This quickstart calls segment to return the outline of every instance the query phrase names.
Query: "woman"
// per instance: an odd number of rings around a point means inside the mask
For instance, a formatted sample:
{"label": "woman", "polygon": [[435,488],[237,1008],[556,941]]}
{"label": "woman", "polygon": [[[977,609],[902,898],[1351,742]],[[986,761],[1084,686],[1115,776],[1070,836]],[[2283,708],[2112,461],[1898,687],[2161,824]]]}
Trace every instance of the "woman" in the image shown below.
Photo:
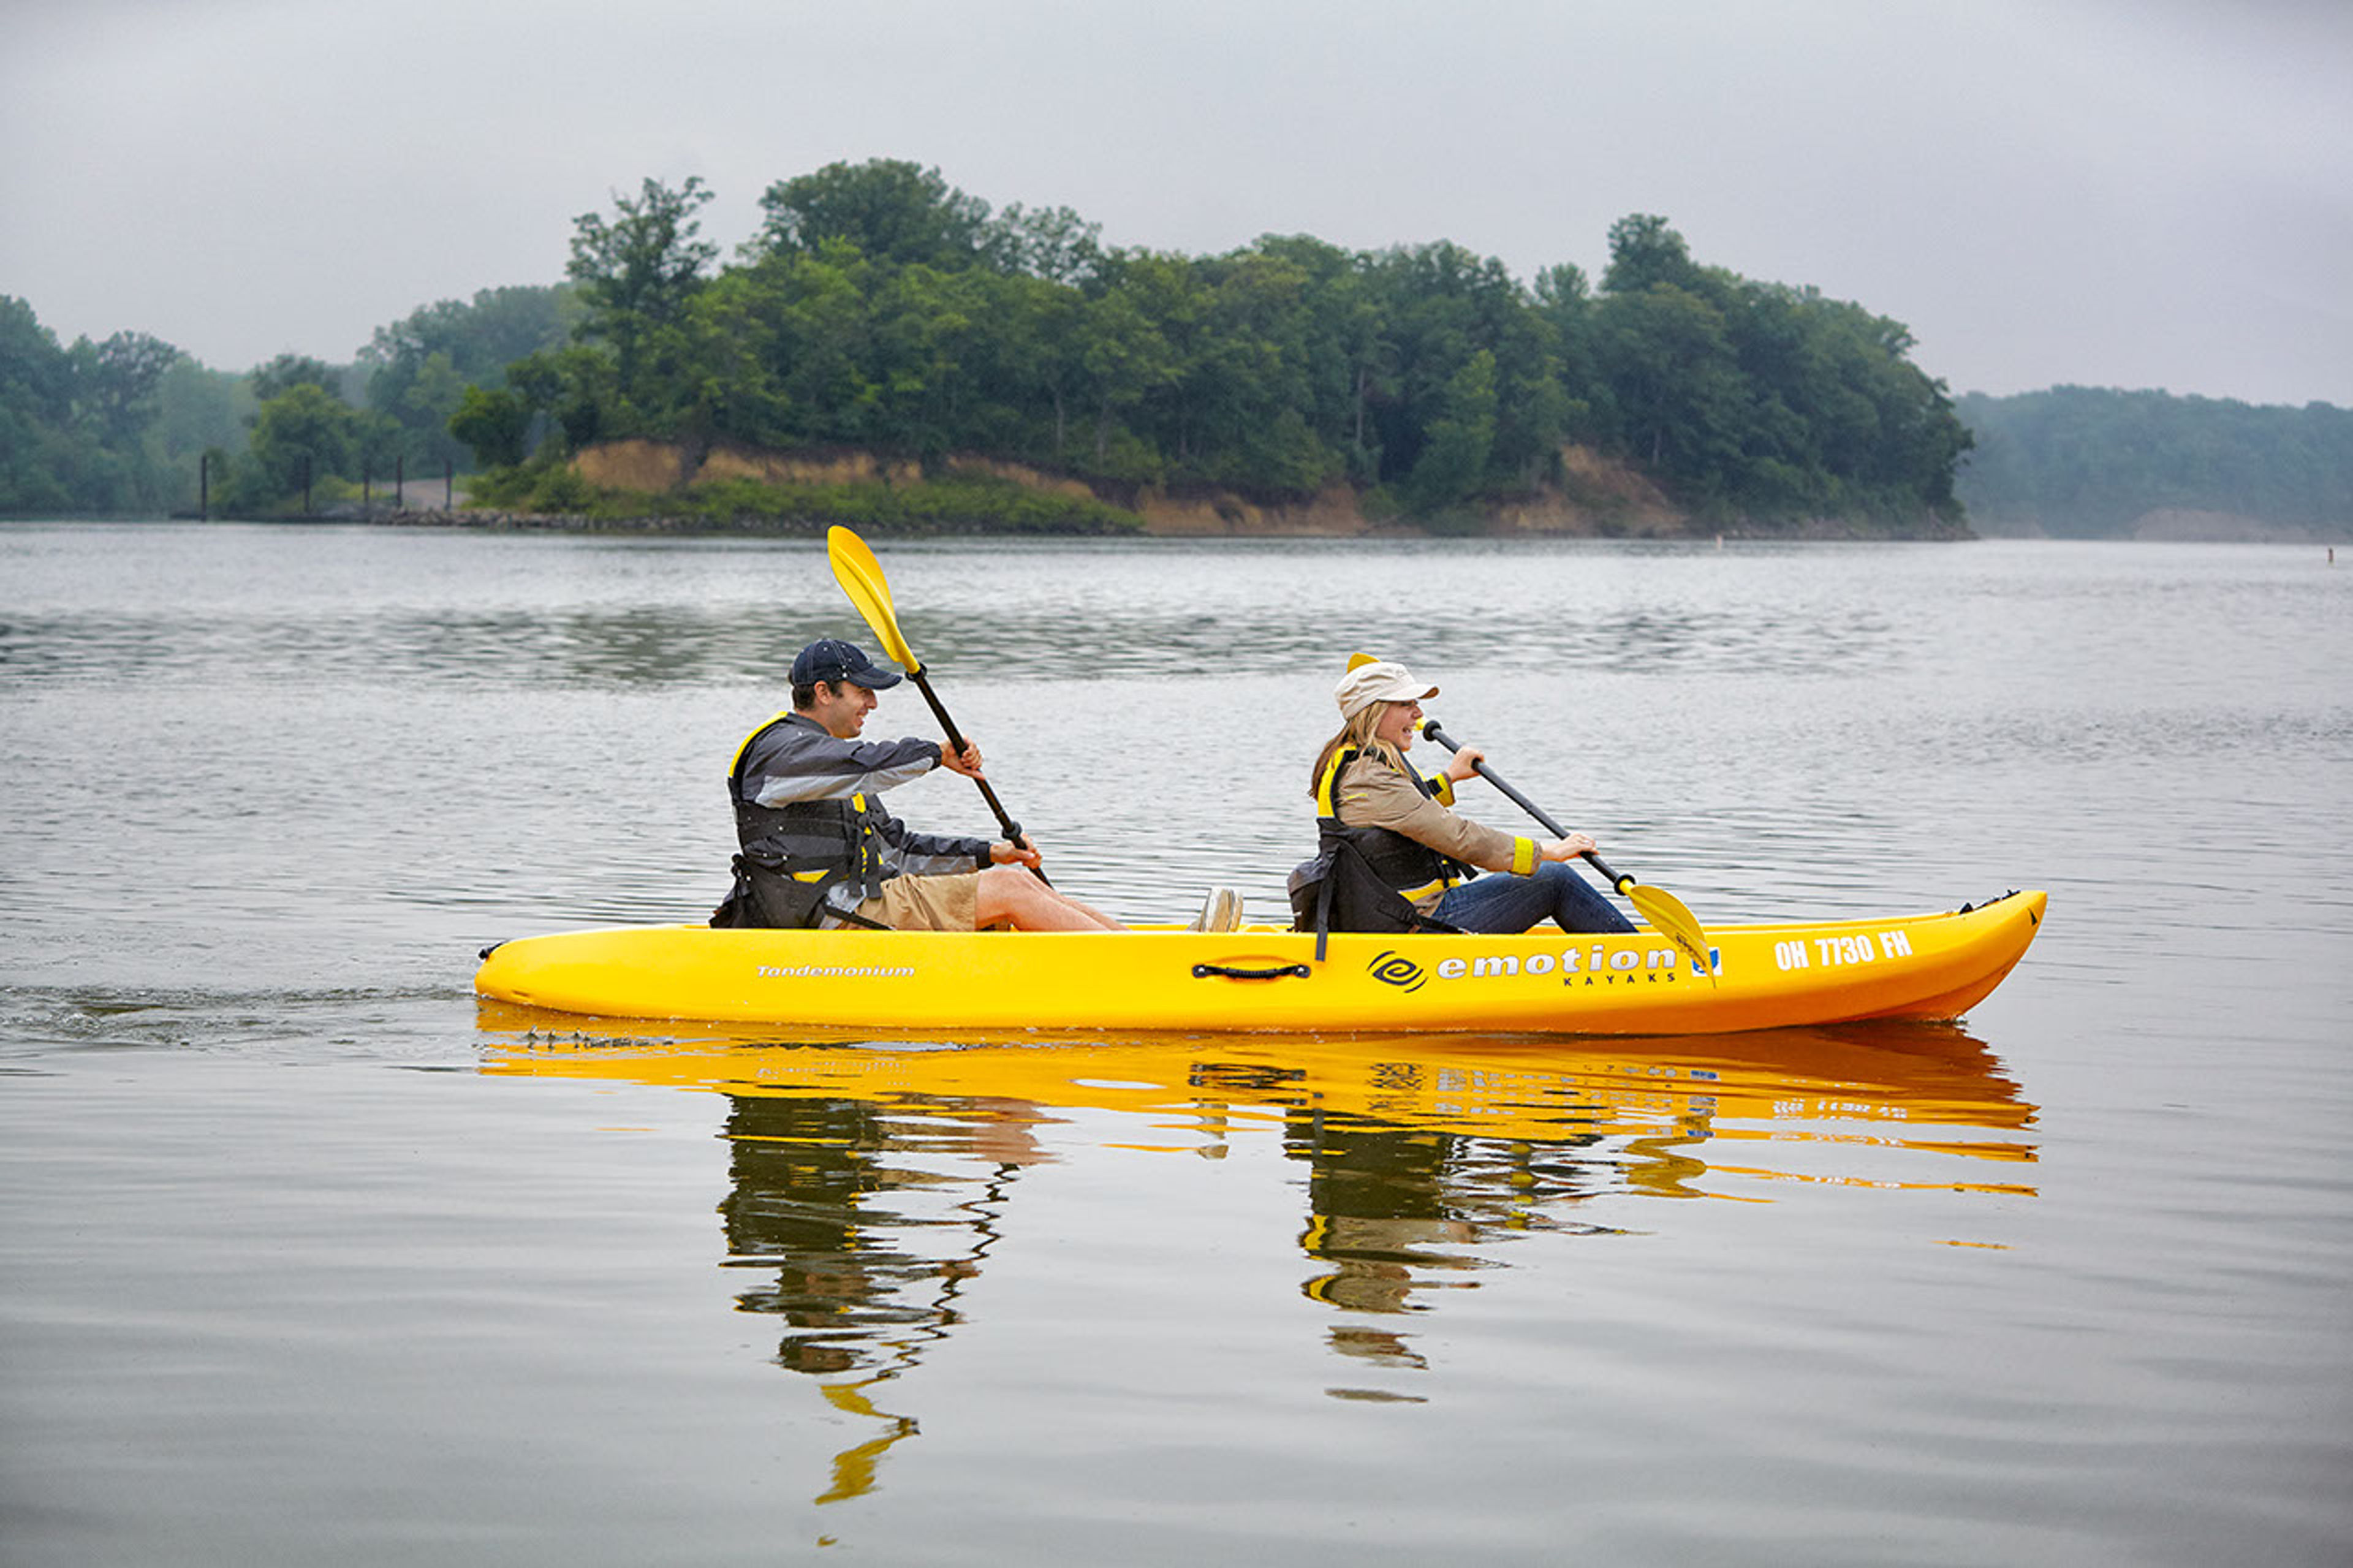
{"label": "woman", "polygon": [[[1599,892],[1565,864],[1598,846],[1583,832],[1547,841],[1513,836],[1470,821],[1451,811],[1454,784],[1473,776],[1483,753],[1468,746],[1454,753],[1441,773],[1425,776],[1411,769],[1403,755],[1418,737],[1422,700],[1437,696],[1437,687],[1422,687],[1402,665],[1378,660],[1350,670],[1335,690],[1344,726],[1319,753],[1311,782],[1323,837],[1318,864],[1331,889],[1325,908],[1329,930],[1409,930],[1421,924],[1491,933],[1520,933],[1548,917],[1569,932],[1620,932],[1635,929]],[[1351,857],[1379,888],[1359,897],[1365,878],[1343,874]],[[1510,873],[1470,881],[1473,869]]]}

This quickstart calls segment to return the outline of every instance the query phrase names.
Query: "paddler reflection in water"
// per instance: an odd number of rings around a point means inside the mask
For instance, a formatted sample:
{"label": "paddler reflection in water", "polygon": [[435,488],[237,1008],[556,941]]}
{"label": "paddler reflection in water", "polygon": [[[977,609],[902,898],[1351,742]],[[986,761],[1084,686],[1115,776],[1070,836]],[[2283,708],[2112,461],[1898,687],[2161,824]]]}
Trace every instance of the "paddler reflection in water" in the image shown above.
{"label": "paddler reflection in water", "polygon": [[[1300,930],[1398,932],[1427,930],[1517,934],[1549,918],[1568,932],[1623,932],[1635,928],[1565,862],[1597,847],[1583,832],[1546,841],[1509,835],[1466,819],[1451,809],[1454,784],[1472,777],[1483,752],[1464,745],[1441,772],[1423,776],[1403,755],[1418,737],[1422,701],[1439,694],[1396,662],[1376,661],[1351,669],[1335,690],[1344,726],[1321,750],[1310,780],[1319,821],[1319,856],[1293,873],[1291,891]],[[1470,881],[1481,870],[1510,873]]]}
{"label": "paddler reflection in water", "polygon": [[919,738],[862,742],[857,739],[880,691],[901,682],[849,642],[824,638],[801,650],[791,669],[793,708],[756,730],[739,749],[728,781],[742,851],[734,858],[735,886],[710,920],[712,926],[838,928],[847,925],[900,930],[970,931],[997,925],[1031,931],[1105,931],[1124,929],[1109,916],[1056,890],[1032,872],[1041,858],[1033,845],[915,833],[880,807],[880,794],[942,766],[974,779],[984,775],[980,752],[968,739],[961,754]]}

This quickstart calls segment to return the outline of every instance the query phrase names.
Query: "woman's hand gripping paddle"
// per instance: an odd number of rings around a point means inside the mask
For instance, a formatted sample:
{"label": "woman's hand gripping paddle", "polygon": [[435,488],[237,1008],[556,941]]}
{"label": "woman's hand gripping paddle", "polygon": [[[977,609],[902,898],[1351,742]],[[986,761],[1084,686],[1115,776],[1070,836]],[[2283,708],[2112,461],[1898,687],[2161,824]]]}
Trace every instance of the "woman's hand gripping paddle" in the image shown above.
{"label": "woman's hand gripping paddle", "polygon": [[[913,652],[898,625],[888,581],[875,556],[860,536],[847,527],[834,526],[828,532],[828,560],[839,583],[880,640],[884,652],[905,668],[932,710],[954,752],[961,754],[967,743],[927,680],[923,667]],[[1007,837],[1017,848],[1030,848],[1018,824],[1009,816],[986,778],[973,778]],[[1031,868],[1041,881],[1050,881],[1040,868]]]}
{"label": "woman's hand gripping paddle", "polygon": [[[1616,872],[1590,850],[1580,853],[1652,927],[1673,941],[1715,984],[1707,936],[1694,916],[1677,898],[1662,889],[1637,883],[1631,877]],[[1557,837],[1567,837],[1567,831],[1547,814],[1493,772],[1482,760],[1472,764],[1482,776]],[[1451,752],[1460,748],[1434,720],[1425,718],[1420,724],[1421,732]]]}

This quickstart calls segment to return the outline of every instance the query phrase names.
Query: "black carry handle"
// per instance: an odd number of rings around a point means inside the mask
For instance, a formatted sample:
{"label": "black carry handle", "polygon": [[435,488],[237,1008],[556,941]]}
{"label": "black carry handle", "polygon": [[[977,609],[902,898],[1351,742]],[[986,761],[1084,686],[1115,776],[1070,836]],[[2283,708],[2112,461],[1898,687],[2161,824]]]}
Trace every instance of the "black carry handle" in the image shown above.
{"label": "black carry handle", "polygon": [[[921,666],[907,670],[939,722],[953,751],[959,756],[965,748],[966,742],[944,707],[934,691]],[[976,778],[972,781],[976,784],[1008,839],[1018,848],[1031,848],[1019,826],[1004,808],[986,778]],[[1030,867],[1030,871],[1042,882],[1052,885],[1040,867]]]}
{"label": "black carry handle", "polygon": [[1307,964],[1295,963],[1256,969],[1206,963],[1195,963],[1191,972],[1194,978],[1222,977],[1240,980],[1260,981],[1294,977],[1306,978],[1312,976],[1312,971]]}

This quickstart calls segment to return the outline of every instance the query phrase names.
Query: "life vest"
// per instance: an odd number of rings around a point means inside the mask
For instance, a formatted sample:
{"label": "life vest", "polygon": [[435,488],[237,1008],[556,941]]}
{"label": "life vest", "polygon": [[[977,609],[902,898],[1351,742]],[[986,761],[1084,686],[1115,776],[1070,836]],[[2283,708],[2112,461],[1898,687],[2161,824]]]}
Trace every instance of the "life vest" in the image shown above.
{"label": "life vest", "polygon": [[[1477,874],[1476,870],[1390,828],[1347,826],[1339,816],[1339,781],[1360,752],[1345,748],[1337,752],[1318,780],[1316,793],[1319,837],[1317,858],[1293,869],[1289,885],[1296,929],[1317,932],[1316,960],[1323,960],[1329,931],[1386,932],[1454,930],[1422,914],[1419,902]],[[1417,773],[1409,775],[1425,797],[1438,798],[1437,786]]]}
{"label": "life vest", "polygon": [[[848,885],[860,901],[879,896],[884,880],[882,828],[889,819],[873,796],[862,791],[847,798],[800,802],[768,807],[746,797],[744,788],[744,764],[754,742],[789,717],[778,715],[746,736],[732,764],[728,786],[742,851],[732,860],[736,884],[711,918],[713,926],[806,927],[818,925],[827,910],[827,896],[834,887]],[[835,910],[836,915],[858,924],[871,923]]]}

